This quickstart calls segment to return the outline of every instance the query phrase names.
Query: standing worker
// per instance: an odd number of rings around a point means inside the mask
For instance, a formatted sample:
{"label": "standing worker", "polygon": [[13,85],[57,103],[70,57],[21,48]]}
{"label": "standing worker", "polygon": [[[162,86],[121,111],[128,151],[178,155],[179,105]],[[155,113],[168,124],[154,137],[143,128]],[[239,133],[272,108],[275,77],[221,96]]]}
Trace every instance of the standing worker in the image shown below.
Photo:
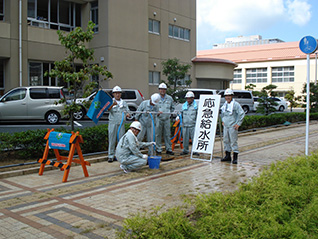
{"label": "standing worker", "polygon": [[174,103],[172,97],[166,94],[167,89],[167,85],[165,83],[161,83],[158,88],[159,88],[160,99],[158,105],[156,106],[159,113],[157,117],[156,118],[156,129],[155,127],[156,135],[156,142],[157,148],[156,152],[161,155],[162,149],[161,147],[162,143],[162,136],[163,136],[165,144],[166,150],[166,154],[173,155],[175,154],[172,151],[170,137],[170,118],[172,111],[173,113],[175,108]]}
{"label": "standing worker", "polygon": [[[194,94],[192,91],[188,91],[185,96],[186,100],[186,102],[182,105],[181,116],[182,117],[183,143],[184,148],[180,155],[185,155],[189,153],[189,142],[190,138],[193,142],[196,121],[198,108],[197,104],[194,100]],[[197,152],[193,154],[197,155]]]}
{"label": "standing worker", "polygon": [[238,149],[238,130],[244,118],[245,113],[240,104],[233,99],[234,92],[230,89],[226,89],[224,94],[225,98],[225,102],[221,109],[221,114],[223,129],[223,138],[224,148],[226,156],[220,161],[224,162],[227,161],[231,162],[231,151],[233,151],[233,159],[232,163],[237,164],[239,150]]}
{"label": "standing worker", "polygon": [[130,128],[124,136],[120,140],[117,146],[116,151],[116,157],[120,164],[120,168],[126,173],[130,172],[130,171],[138,169],[147,164],[148,156],[147,154],[143,154],[139,151],[141,146],[149,146],[155,144],[155,142],[138,142],[137,136],[141,130],[141,125],[139,121],[135,121],[131,123]]}
{"label": "standing worker", "polygon": [[116,141],[117,137],[117,133],[121,123],[123,120],[122,126],[119,133],[119,137],[118,141],[125,133],[125,128],[124,126],[126,118],[130,116],[129,111],[129,109],[127,103],[121,99],[122,91],[122,90],[119,86],[115,86],[112,91],[114,97],[112,106],[108,109],[109,113],[108,135],[108,161],[109,163],[113,162],[115,153]]}
{"label": "standing worker", "polygon": [[[149,100],[146,100],[141,103],[137,109],[137,112],[135,116],[135,119],[140,122],[142,127],[141,131],[138,135],[137,137],[140,142],[142,142],[146,134],[146,138],[148,142],[149,142],[153,141],[153,137],[154,137],[152,128],[153,126],[153,122],[151,117],[148,112],[153,112],[157,109],[155,109],[155,105],[157,105],[160,99],[160,95],[158,93],[154,93]],[[151,154],[151,147],[149,147],[148,154]],[[154,114],[153,117],[155,117]],[[140,113],[143,112],[145,113]]]}

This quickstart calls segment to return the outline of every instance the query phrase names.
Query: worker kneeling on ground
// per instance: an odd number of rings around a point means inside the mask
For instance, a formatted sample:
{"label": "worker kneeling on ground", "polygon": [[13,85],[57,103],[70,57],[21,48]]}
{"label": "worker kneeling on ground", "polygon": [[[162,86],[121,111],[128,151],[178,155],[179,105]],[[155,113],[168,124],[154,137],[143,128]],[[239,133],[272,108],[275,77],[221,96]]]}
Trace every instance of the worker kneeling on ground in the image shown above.
{"label": "worker kneeling on ground", "polygon": [[233,159],[232,163],[237,164],[239,150],[238,149],[238,130],[243,120],[245,115],[244,111],[239,103],[234,100],[233,97],[234,93],[231,89],[227,89],[224,94],[225,98],[225,102],[221,109],[221,114],[223,129],[223,138],[224,148],[226,156],[221,160],[222,162],[227,161],[231,162],[231,151],[233,151]]}
{"label": "worker kneeling on ground", "polygon": [[147,154],[142,154],[140,151],[140,147],[146,147],[151,145],[155,145],[155,142],[138,142],[137,136],[141,130],[141,125],[139,121],[135,121],[131,123],[130,128],[126,133],[120,140],[117,146],[116,151],[116,157],[120,164],[120,168],[124,170],[125,174],[133,170],[136,170],[147,164],[148,156]]}

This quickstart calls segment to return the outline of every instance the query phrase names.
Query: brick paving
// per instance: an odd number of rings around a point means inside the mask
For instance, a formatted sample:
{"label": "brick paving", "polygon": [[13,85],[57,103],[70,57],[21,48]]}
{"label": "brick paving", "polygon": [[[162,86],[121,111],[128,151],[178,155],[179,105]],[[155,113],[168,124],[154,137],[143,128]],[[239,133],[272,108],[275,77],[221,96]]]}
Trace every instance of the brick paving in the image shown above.
{"label": "brick paving", "polygon": [[[192,160],[188,157],[181,157],[177,156],[174,160],[162,162],[159,170],[152,170],[146,167],[138,172],[126,174],[119,168],[119,163],[97,162],[88,167],[89,177],[85,178],[81,167],[71,167],[68,182],[62,183],[63,172],[56,170],[45,171],[43,175],[31,174],[0,179],[0,238],[116,238],[116,231],[121,229],[123,219],[132,214],[148,211],[158,206],[162,206],[161,211],[171,207],[184,205],[184,197],[196,195],[200,193],[223,192],[236,190],[238,184],[246,182],[258,174],[265,166],[288,157],[305,153],[305,125],[295,125],[273,130],[267,130],[239,135],[239,144],[241,151],[238,166],[220,162],[219,158],[215,158],[211,163]],[[318,142],[318,124],[312,123],[310,127],[310,151],[317,150],[316,146]],[[220,142],[216,142],[214,155],[220,155]]]}

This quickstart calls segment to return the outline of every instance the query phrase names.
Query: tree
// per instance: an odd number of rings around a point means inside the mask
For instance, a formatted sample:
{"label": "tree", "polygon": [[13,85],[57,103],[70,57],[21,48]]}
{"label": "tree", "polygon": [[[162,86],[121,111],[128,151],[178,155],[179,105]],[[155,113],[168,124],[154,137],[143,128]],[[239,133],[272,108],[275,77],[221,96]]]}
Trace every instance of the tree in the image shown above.
{"label": "tree", "polygon": [[[318,85],[313,83],[314,82],[310,82],[310,87],[309,92],[310,90],[310,99],[309,97],[310,103],[310,111],[313,112],[318,112]],[[303,106],[301,107],[306,108],[307,95],[303,95],[302,97],[304,104],[301,105]],[[305,94],[307,93],[307,84],[305,83],[303,88],[302,93]]]}
{"label": "tree", "polygon": [[275,106],[278,104],[271,98],[276,96],[276,92],[272,91],[277,88],[277,86],[272,84],[269,85],[262,88],[258,101],[259,103],[256,112],[267,115],[271,113],[276,111]]}
{"label": "tree", "polygon": [[295,97],[295,91],[293,90],[289,90],[285,96],[285,98],[288,102],[289,100],[290,106],[290,110],[292,113],[292,109],[297,106],[297,102],[299,98],[300,97]]}
{"label": "tree", "polygon": [[254,88],[257,86],[254,84],[250,83],[250,84],[245,86],[245,89],[251,91],[252,91],[253,96],[260,96],[261,94],[261,92],[259,91],[254,91]]}
{"label": "tree", "polygon": [[163,61],[162,63],[163,67],[163,74],[168,77],[167,78],[167,82],[165,82],[167,85],[167,92],[168,94],[173,96],[174,100],[179,96],[183,94],[184,94],[184,88],[191,85],[192,82],[191,79],[187,80],[184,82],[182,82],[186,75],[188,71],[192,66],[189,64],[181,64],[179,60],[180,59],[175,58],[173,59],[168,59],[167,61]]}
{"label": "tree", "polygon": [[[90,80],[92,76],[103,76],[102,80],[109,80],[113,75],[108,71],[106,66],[100,66],[97,64],[92,64],[94,51],[93,49],[89,49],[85,46],[93,39],[93,27],[96,25],[90,21],[86,31],[79,27],[76,28],[67,34],[59,30],[57,32],[59,40],[66,50],[67,56],[63,60],[54,62],[54,68],[49,73],[49,77],[56,77],[64,81],[68,87],[68,91],[72,93],[71,96],[70,103],[66,104],[64,110],[63,114],[70,116],[70,119],[72,130],[74,130],[74,120],[73,113],[81,110],[80,106],[76,104],[76,99],[80,90],[84,91],[84,97],[89,95],[92,91],[94,89],[98,88],[98,82]],[[80,70],[76,70],[76,66],[80,66]],[[64,101],[66,100],[61,100],[60,103]]]}

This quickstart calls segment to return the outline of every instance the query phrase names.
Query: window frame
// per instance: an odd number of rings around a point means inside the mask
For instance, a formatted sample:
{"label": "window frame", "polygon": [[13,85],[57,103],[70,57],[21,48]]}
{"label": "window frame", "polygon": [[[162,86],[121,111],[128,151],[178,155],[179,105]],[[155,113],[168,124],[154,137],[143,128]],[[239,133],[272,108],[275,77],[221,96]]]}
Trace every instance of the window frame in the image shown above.
{"label": "window frame", "polygon": [[[1,0],[0,1],[2,1],[2,13],[0,10],[0,21],[4,21],[5,19],[5,0]],[[0,3],[1,6],[1,2]]]}
{"label": "window frame", "polygon": [[[160,21],[153,19],[149,18],[148,21],[148,32],[153,34],[160,35],[160,25],[161,27]],[[158,31],[155,31],[155,23],[158,23]]]}
{"label": "window frame", "polygon": [[291,83],[295,82],[295,67],[293,66],[281,66],[279,67],[272,67],[272,75],[271,75],[273,84],[274,83]]}
{"label": "window frame", "polygon": [[248,68],[250,69],[246,69],[246,82],[247,84],[252,83],[267,83],[267,68]]}
{"label": "window frame", "polygon": [[233,74],[233,84],[241,84],[242,82],[242,69],[234,69]]}
{"label": "window frame", "polygon": [[[90,11],[90,19],[94,24],[95,22],[95,25],[93,29],[94,33],[98,33],[99,29],[99,20],[98,22],[99,15],[98,8],[99,10],[98,5],[98,1],[94,1],[90,3],[91,8]],[[93,4],[96,4],[94,7]],[[93,16],[95,16],[94,18],[93,20]]]}
{"label": "window frame", "polygon": [[[151,85],[159,85],[160,81],[161,73],[158,71],[149,71],[148,78],[148,84]],[[158,74],[158,82],[154,82],[154,78],[155,74]]]}
{"label": "window frame", "polygon": [[[176,39],[188,42],[190,42],[190,29],[185,28],[170,24],[169,25],[169,29],[168,34],[170,39],[171,38]],[[182,32],[184,33],[181,33]]]}

